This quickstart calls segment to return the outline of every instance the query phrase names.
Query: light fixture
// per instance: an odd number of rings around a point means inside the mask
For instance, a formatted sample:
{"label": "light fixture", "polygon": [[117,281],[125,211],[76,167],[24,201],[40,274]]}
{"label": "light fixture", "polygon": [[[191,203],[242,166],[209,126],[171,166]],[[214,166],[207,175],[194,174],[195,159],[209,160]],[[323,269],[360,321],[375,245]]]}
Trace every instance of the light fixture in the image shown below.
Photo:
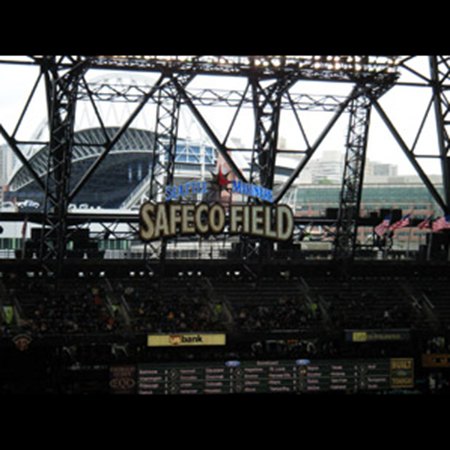
{"label": "light fixture", "polygon": [[279,67],[281,64],[281,62],[279,58],[275,58],[271,60],[273,66],[275,67]]}

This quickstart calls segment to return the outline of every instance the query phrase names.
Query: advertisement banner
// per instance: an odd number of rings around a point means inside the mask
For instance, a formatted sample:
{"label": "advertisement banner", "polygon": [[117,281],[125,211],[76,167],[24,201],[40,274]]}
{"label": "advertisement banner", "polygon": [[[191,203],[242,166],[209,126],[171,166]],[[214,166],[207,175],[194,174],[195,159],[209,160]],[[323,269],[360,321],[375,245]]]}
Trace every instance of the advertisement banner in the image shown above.
{"label": "advertisement banner", "polygon": [[414,362],[412,358],[391,358],[390,363],[390,387],[393,389],[414,388]]}
{"label": "advertisement banner", "polygon": [[450,367],[450,354],[423,354],[422,357],[422,367],[433,368],[446,368]]}
{"label": "advertisement banner", "polygon": [[409,330],[403,329],[388,329],[378,330],[346,330],[346,340],[349,342],[369,342],[392,341],[406,341],[410,340],[410,334]]}
{"label": "advertisement banner", "polygon": [[217,333],[204,334],[192,333],[181,334],[160,334],[148,335],[147,342],[147,347],[160,347],[189,346],[224,346],[226,343],[226,335]]}

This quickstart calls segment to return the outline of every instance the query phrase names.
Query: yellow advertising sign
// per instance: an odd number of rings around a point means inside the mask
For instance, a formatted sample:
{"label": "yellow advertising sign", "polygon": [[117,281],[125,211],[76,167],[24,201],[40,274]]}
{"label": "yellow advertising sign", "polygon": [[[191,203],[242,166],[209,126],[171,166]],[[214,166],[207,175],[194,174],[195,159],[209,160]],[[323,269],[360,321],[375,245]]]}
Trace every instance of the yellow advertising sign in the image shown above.
{"label": "yellow advertising sign", "polygon": [[391,388],[414,388],[414,362],[412,358],[391,358],[390,363],[390,368]]}
{"label": "yellow advertising sign", "polygon": [[226,341],[226,334],[205,334],[189,333],[187,334],[172,334],[168,335],[164,334],[148,335],[147,342],[147,347],[188,346],[198,346],[225,345]]}
{"label": "yellow advertising sign", "polygon": [[352,337],[353,342],[366,342],[368,337],[367,336],[367,332],[353,332]]}

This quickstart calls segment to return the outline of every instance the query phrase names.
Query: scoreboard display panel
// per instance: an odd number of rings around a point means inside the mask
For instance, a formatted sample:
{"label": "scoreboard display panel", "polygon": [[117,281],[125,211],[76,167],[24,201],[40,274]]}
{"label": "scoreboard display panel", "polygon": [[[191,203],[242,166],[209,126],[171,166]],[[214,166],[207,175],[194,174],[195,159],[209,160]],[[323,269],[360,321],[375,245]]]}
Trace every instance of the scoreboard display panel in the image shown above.
{"label": "scoreboard display panel", "polygon": [[412,358],[385,358],[387,359],[325,360],[234,361],[206,363],[138,364],[138,393],[143,395],[198,394],[235,394],[284,393],[289,394],[337,392],[341,391],[347,393],[378,391],[393,389],[414,388],[414,366]]}

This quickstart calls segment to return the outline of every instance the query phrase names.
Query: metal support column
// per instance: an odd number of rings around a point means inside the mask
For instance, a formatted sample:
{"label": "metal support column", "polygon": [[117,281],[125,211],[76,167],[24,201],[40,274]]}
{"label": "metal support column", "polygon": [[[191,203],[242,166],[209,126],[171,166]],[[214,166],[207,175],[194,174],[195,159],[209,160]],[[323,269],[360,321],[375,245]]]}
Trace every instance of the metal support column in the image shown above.
{"label": "metal support column", "polygon": [[366,95],[361,94],[350,103],[349,112],[350,112],[349,125],[346,143],[346,152],[342,186],[340,196],[340,205],[336,227],[336,234],[334,252],[335,259],[346,260],[351,260],[354,256],[357,233],[357,219],[359,215],[366,154],[368,131],[368,127],[370,119],[371,101]]}
{"label": "metal support column", "polygon": [[86,68],[86,61],[80,60],[74,60],[71,68],[60,71],[55,57],[50,57],[46,59],[45,75],[49,116],[50,137],[47,174],[45,182],[46,190],[44,208],[44,217],[40,253],[40,259],[44,262],[50,259],[56,260],[56,267],[59,272],[66,254],[67,232],[67,214],[69,197],[75,114],[77,99],[77,92],[80,80]]}
{"label": "metal support column", "polygon": [[434,101],[438,141],[445,200],[446,207],[445,214],[449,213],[450,201],[450,158],[449,154],[450,148],[450,88],[448,87],[450,79],[450,56],[435,55],[430,57],[431,80],[434,97]]}
{"label": "metal support column", "polygon": [[[157,202],[164,201],[165,197],[166,186],[173,184],[174,178],[176,150],[178,127],[181,100],[180,89],[184,89],[191,80],[193,75],[180,75],[176,77],[177,86],[175,86],[173,79],[169,81],[158,91],[157,102],[156,120],[154,136],[155,136],[153,148],[150,172],[149,200]],[[167,242],[166,239],[162,239],[159,255],[162,272],[166,255]]]}
{"label": "metal support column", "polygon": [[[290,77],[286,76],[274,82],[267,87],[262,87],[260,78],[250,78],[250,82],[252,89],[255,120],[255,129],[254,142],[251,160],[250,173],[250,183],[258,184],[265,188],[272,190],[274,186],[274,181],[280,117],[282,96],[294,82]],[[259,257],[270,257],[273,247],[273,242],[266,239],[246,239],[244,244],[246,256],[250,256],[254,253],[259,253]],[[249,201],[254,201],[254,199],[249,199]]]}

